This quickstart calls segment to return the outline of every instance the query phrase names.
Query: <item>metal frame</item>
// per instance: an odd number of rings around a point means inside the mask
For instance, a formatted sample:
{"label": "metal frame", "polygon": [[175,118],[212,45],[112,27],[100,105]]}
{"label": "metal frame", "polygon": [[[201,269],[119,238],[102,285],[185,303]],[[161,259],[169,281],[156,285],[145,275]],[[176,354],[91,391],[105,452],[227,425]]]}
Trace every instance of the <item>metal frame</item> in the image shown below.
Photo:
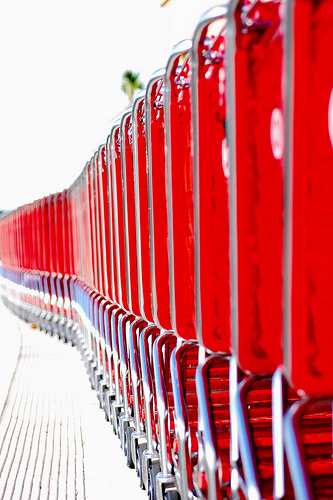
{"label": "metal frame", "polygon": [[147,443],[143,418],[142,413],[139,409],[143,407],[142,388],[142,378],[140,360],[140,355],[139,346],[140,348],[139,338],[142,330],[148,326],[147,322],[142,317],[132,322],[130,326],[131,331],[129,337],[129,349],[130,365],[132,385],[133,407],[133,417],[134,431],[131,436],[131,456],[134,463],[135,459],[135,465],[140,478],[140,464],[138,463],[139,457],[138,448],[140,447],[146,449]]}
{"label": "metal frame", "polygon": [[291,271],[292,267],[292,205],[293,171],[292,167],[293,159],[293,152],[292,143],[293,139],[292,128],[293,123],[292,112],[294,108],[292,90],[294,87],[293,62],[293,45],[292,40],[294,12],[293,9],[295,0],[286,0],[284,8],[286,9],[285,22],[286,33],[285,38],[284,52],[286,89],[285,106],[285,137],[286,141],[285,148],[285,204],[284,208],[285,216],[284,261],[284,299],[283,303],[284,313],[283,336],[283,345],[284,349],[283,356],[284,364],[286,368],[286,373],[289,374],[291,366],[291,281],[292,275]]}
{"label": "metal frame", "polygon": [[152,344],[152,339],[157,338],[161,331],[154,325],[148,325],[142,332],[140,336],[140,358],[145,410],[145,424],[147,447],[142,456],[141,471],[143,484],[148,491],[149,485],[150,468],[154,466],[159,468],[160,457],[157,448],[157,444],[154,438],[153,428],[154,408],[155,403],[153,393],[154,395],[152,372]]}

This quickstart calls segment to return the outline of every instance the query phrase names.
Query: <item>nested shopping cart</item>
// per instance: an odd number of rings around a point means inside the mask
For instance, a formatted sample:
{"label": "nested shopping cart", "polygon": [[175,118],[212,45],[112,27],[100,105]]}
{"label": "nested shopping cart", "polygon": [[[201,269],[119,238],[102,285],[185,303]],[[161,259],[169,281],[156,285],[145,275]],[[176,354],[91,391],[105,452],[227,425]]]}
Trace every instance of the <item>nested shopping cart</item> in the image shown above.
{"label": "nested shopping cart", "polygon": [[198,403],[197,462],[194,468],[189,467],[189,481],[193,482],[194,494],[199,498],[229,498],[231,489],[231,464],[236,467],[238,459],[238,452],[236,426],[233,399],[238,373],[235,359],[231,355],[230,307],[229,226],[229,177],[228,148],[226,136],[226,83],[225,40],[228,12],[227,5],[210,10],[201,17],[194,34],[191,56],[192,77],[191,84],[193,150],[195,273],[195,310],[196,334],[200,347],[196,383]]}
{"label": "nested shopping cart", "polygon": [[295,0],[286,2],[286,78],[289,85],[286,104],[286,226],[285,253],[286,257],[284,299],[284,363],[288,381],[305,397],[289,409],[285,421],[285,443],[296,499],[311,499],[330,498],[333,494],[332,431],[332,399],[333,393],[331,367],[332,339],[329,333],[330,329],[332,266],[332,187],[333,133],[332,53],[327,51],[332,35],[333,19],[331,2],[302,2]]}

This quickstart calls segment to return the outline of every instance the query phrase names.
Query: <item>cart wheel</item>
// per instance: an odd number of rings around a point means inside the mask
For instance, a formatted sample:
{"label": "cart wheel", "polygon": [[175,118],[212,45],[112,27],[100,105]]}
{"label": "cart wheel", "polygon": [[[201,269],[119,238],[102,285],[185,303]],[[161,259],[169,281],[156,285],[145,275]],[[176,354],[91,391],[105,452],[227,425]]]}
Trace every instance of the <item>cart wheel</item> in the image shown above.
{"label": "cart wheel", "polygon": [[[124,444],[125,444],[126,435],[126,431],[129,426],[129,422],[128,421],[124,421],[122,424],[122,428]],[[121,439],[120,431],[121,427],[118,419],[118,439],[121,440]],[[124,450],[125,452],[125,449]]]}
{"label": "cart wheel", "polygon": [[118,433],[118,415],[116,410],[113,415],[112,413],[112,424],[113,432],[116,436]]}
{"label": "cart wheel", "polygon": [[143,480],[142,471],[142,467],[143,453],[146,449],[147,448],[147,444],[145,443],[143,444],[139,444],[138,446],[136,463],[136,467],[137,475],[139,479],[139,484],[141,489],[145,490],[145,485]]}
{"label": "cart wheel", "polygon": [[103,404],[103,408],[105,419],[108,423],[110,420],[110,418],[108,412],[107,405],[105,400],[105,396],[104,399]]}
{"label": "cart wheel", "polygon": [[127,427],[125,434],[124,448],[124,452],[126,457],[126,461],[127,467],[131,468],[132,470],[134,467],[134,463],[132,458],[131,443],[131,436],[134,431],[134,427]]}
{"label": "cart wheel", "polygon": [[149,500],[156,500],[156,477],[159,472],[160,472],[160,468],[158,464],[154,463],[150,466],[149,470],[148,485],[148,496]]}
{"label": "cart wheel", "polygon": [[180,496],[176,490],[172,489],[173,490],[169,489],[171,490],[166,490],[164,494],[164,500],[180,500]]}

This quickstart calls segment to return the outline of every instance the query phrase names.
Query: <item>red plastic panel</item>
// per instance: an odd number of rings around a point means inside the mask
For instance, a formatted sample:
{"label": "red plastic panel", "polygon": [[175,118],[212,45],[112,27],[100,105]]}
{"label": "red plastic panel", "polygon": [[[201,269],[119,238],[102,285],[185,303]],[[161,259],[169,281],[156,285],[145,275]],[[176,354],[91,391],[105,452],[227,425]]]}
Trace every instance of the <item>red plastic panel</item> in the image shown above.
{"label": "red plastic panel", "polygon": [[92,288],[94,279],[93,277],[94,267],[91,228],[90,191],[89,174],[88,163],[78,181],[77,191],[78,205],[78,232],[79,244],[78,248],[79,252],[77,257],[82,267],[82,275],[86,283],[88,283]]}
{"label": "red plastic panel", "polygon": [[65,256],[67,243],[64,237],[63,226],[63,201],[64,193],[58,193],[55,198],[55,216],[56,246],[56,272],[64,274],[65,262]]}
{"label": "red plastic panel", "polygon": [[15,252],[11,252],[13,245],[14,241],[12,237],[10,238],[9,230],[9,226],[13,217],[13,212],[6,215],[1,217],[0,222],[0,259],[2,262],[3,266],[17,265],[21,266],[20,262],[21,256],[21,247],[20,243],[21,239],[20,230],[20,209],[17,209],[16,214],[16,224],[18,235],[18,245]]}
{"label": "red plastic panel", "polygon": [[96,237],[96,231],[95,208],[95,188],[93,178],[93,157],[87,165],[86,170],[86,177],[88,197],[88,201],[87,206],[89,227],[90,249],[90,254],[92,266],[92,278],[91,285],[96,289],[98,286],[98,275],[97,260]]}
{"label": "red plastic panel", "polygon": [[24,249],[26,268],[29,269],[31,268],[32,244],[33,245],[32,225],[31,224],[31,207],[28,203],[25,207],[25,233],[26,243]]}
{"label": "red plastic panel", "polygon": [[7,217],[3,217],[0,221],[0,260],[1,260],[3,264],[7,264],[6,260],[7,252],[7,242],[6,225]]}
{"label": "red plastic panel", "polygon": [[35,201],[30,204],[31,209],[30,210],[30,222],[31,226],[32,244],[32,248],[30,249],[31,253],[31,268],[35,270],[39,269],[38,264],[39,250],[38,239],[36,215],[36,203]]}
{"label": "red plastic panel", "polygon": [[333,57],[331,48],[333,33],[333,15],[332,2],[327,0],[316,1],[295,0],[291,5],[289,32],[292,42],[288,52],[288,60],[292,61],[290,80],[291,86],[290,120],[290,162],[287,167],[290,206],[287,214],[290,219],[290,232],[288,236],[287,256],[289,260],[288,277],[291,281],[285,307],[290,307],[285,342],[285,359],[289,379],[295,386],[310,395],[333,395],[332,366],[333,338],[331,334],[331,315],[333,308],[332,284],[333,280],[333,124]]}
{"label": "red plastic panel", "polygon": [[147,172],[146,149],[145,110],[145,102],[142,96],[134,102],[132,122],[133,130],[134,176],[136,184],[135,188],[136,218],[136,230],[138,246],[138,281],[140,310],[141,316],[148,320],[149,322],[153,322],[151,295],[151,278],[150,255],[149,232],[148,197],[148,185]]}
{"label": "red plastic panel", "polygon": [[21,207],[21,237],[22,245],[21,249],[22,265],[23,268],[26,267],[26,255],[25,248],[27,243],[26,232],[26,209],[25,207]]}
{"label": "red plastic panel", "polygon": [[100,195],[101,191],[101,183],[99,171],[100,169],[99,165],[102,160],[102,156],[103,146],[100,146],[99,150],[95,153],[94,157],[93,170],[94,175],[95,195],[95,208],[96,230],[96,242],[97,260],[98,282],[98,290],[105,296],[104,272],[103,253],[103,238],[102,227],[104,223],[101,217],[102,212],[101,207],[102,199]]}
{"label": "red plastic panel", "polygon": [[80,274],[78,271],[77,259],[78,251],[78,234],[77,211],[77,183],[74,183],[71,192],[71,219],[72,223],[73,243],[73,274],[80,276]]}
{"label": "red plastic panel", "polygon": [[105,228],[105,246],[106,252],[105,256],[107,269],[107,293],[113,302],[119,303],[118,297],[117,286],[116,256],[115,241],[114,217],[113,206],[114,206],[113,199],[113,187],[111,163],[111,137],[109,134],[106,144],[106,170],[103,169],[102,177],[103,191],[104,214]]}
{"label": "red plastic panel", "polygon": [[97,197],[96,195],[97,191],[95,175],[96,169],[96,153],[92,158],[90,162],[89,172],[90,176],[90,195],[91,227],[92,249],[93,273],[93,282],[95,289],[100,290],[99,262],[98,253],[98,237],[97,226],[96,213]]}
{"label": "red plastic panel", "polygon": [[[30,216],[31,220],[31,224],[33,244],[33,249],[31,263],[31,268],[35,270],[35,269],[39,269],[39,237],[37,224],[36,207],[36,201],[34,201],[31,205],[31,214]],[[15,227],[16,217],[14,217],[13,226],[13,238],[15,238]]]}
{"label": "red plastic panel", "polygon": [[50,250],[50,272],[57,272],[57,247],[56,224],[56,195],[54,194],[49,197],[49,207],[48,205],[49,210],[48,214],[49,220],[49,228]]}
{"label": "red plastic panel", "polygon": [[[36,203],[35,207],[36,213],[36,230],[38,250],[38,265],[37,269],[41,271],[43,270],[43,240],[44,238],[42,224],[42,200],[40,199],[35,202]],[[18,220],[18,211],[16,210],[15,216],[16,222],[16,239],[18,236],[18,226],[17,228]]]}
{"label": "red plastic panel", "polygon": [[2,261],[3,265],[7,265],[7,250],[8,246],[7,233],[7,222],[8,216],[4,217],[2,217],[0,221],[0,260]]}
{"label": "red plastic panel", "polygon": [[[56,244],[56,221],[55,198],[55,194],[53,194],[48,196],[48,211],[47,215],[48,219],[48,224],[49,246],[49,251],[50,255],[49,256],[50,262],[48,271],[55,272],[56,268],[56,255],[57,251]],[[27,213],[28,219],[27,228],[30,234],[29,216]],[[31,238],[28,236],[29,240]]]}
{"label": "red plastic panel", "polygon": [[79,218],[78,209],[78,198],[79,194],[78,185],[77,181],[73,186],[71,207],[72,209],[72,218],[71,216],[73,227],[72,225],[73,233],[73,254],[74,274],[79,277],[82,277],[80,262],[80,249],[79,230],[79,226],[78,228],[79,223],[78,216]]}
{"label": "red plastic panel", "polygon": [[32,269],[32,265],[34,264],[34,255],[35,251],[34,244],[34,233],[32,215],[32,203],[30,203],[26,205],[26,228],[27,240],[28,244],[25,249],[27,262],[27,267],[28,269]]}
{"label": "red plastic panel", "polygon": [[148,192],[149,212],[152,285],[153,312],[154,322],[159,326],[166,329],[171,329],[170,306],[169,266],[168,247],[168,233],[166,179],[165,138],[164,108],[163,81],[163,76],[157,76],[152,78],[148,85],[146,101],[146,123],[148,167]]}
{"label": "red plastic panel", "polygon": [[[7,233],[7,229],[8,221],[10,216],[9,214],[1,218],[0,223],[0,260],[2,260],[3,264],[6,264],[6,255],[8,248],[9,243]],[[13,260],[12,263],[15,266],[21,266],[20,260],[21,256],[21,245],[20,222],[20,209],[18,208],[15,212],[15,246],[16,248],[12,255]]]}
{"label": "red plastic panel", "polygon": [[68,189],[64,191],[63,204],[63,228],[64,238],[66,239],[65,260],[65,273],[69,275],[73,274],[72,269],[71,260],[72,262],[72,254],[73,248],[72,233],[71,226],[72,228],[71,217],[71,207],[70,190]]}
{"label": "red plastic panel", "polygon": [[29,207],[30,206],[26,205],[23,208],[23,236],[24,240],[23,251],[24,267],[28,269],[30,267],[29,256],[29,250],[31,242],[30,228],[29,213]]}
{"label": "red plastic panel", "polygon": [[[169,236],[170,245],[171,301],[171,311],[172,325],[175,332],[184,339],[196,340],[195,322],[194,281],[194,207],[193,178],[191,140],[190,72],[190,63],[186,58],[189,54],[189,43],[185,42],[175,48],[169,60],[166,72],[166,106],[165,110],[167,128],[166,132],[167,148],[168,180],[169,185],[168,200],[169,230],[171,229]],[[182,45],[187,47],[185,53]]]}
{"label": "red plastic panel", "polygon": [[[42,270],[42,248],[43,238],[42,229],[41,208],[41,201],[39,198],[35,203],[35,213],[36,235],[36,240],[38,248],[37,255],[38,263],[37,268],[38,270]],[[16,212],[16,242],[17,240],[17,210]]]}
{"label": "red plastic panel", "polygon": [[1,243],[0,258],[4,265],[8,258],[8,261],[10,258],[10,265],[18,265],[20,254],[18,227],[19,220],[18,219],[18,211],[11,217],[12,219],[11,226],[15,226],[15,236],[13,232],[10,236],[9,229],[9,216],[1,219]]}
{"label": "red plastic panel", "polygon": [[22,232],[23,242],[22,249],[23,265],[24,269],[29,267],[28,256],[28,250],[30,246],[28,218],[28,210],[27,206],[24,206],[22,212]]}
{"label": "red plastic panel", "polygon": [[236,33],[235,48],[235,163],[237,228],[231,228],[231,233],[237,236],[237,245],[238,337],[234,343],[240,365],[244,370],[253,374],[271,374],[282,361],[281,336],[282,329],[283,229],[284,206],[283,193],[284,120],[283,115],[283,68],[282,59],[283,43],[281,25],[281,3],[274,0],[263,2],[240,1],[235,12]]}
{"label": "red plastic panel", "polygon": [[[20,229],[21,249],[21,267],[24,268],[25,266],[25,256],[24,247],[26,243],[24,226],[25,222],[25,211],[24,207],[20,207]],[[8,233],[8,226],[7,228],[7,235]],[[9,242],[9,237],[8,240]]]}
{"label": "red plastic panel", "polygon": [[229,244],[229,214],[228,209],[229,191],[229,180],[225,120],[226,107],[225,56],[225,39],[223,35],[225,8],[221,8],[221,12],[217,11],[198,25],[198,30],[194,37],[192,56],[192,89],[193,111],[194,169],[196,219],[196,301],[197,339],[208,349],[225,353],[230,352],[230,293]]}
{"label": "red plastic panel", "polygon": [[[14,220],[15,217],[16,216],[12,215],[7,219],[6,223],[6,227],[7,247],[7,261],[10,265],[12,263],[11,259],[11,255],[13,255],[15,251],[14,246],[14,241],[12,237],[11,230],[11,226]],[[22,266],[23,268],[24,262],[23,240],[23,236],[21,232],[21,241],[22,241],[20,250]],[[21,214],[21,227],[22,225],[22,212]]]}
{"label": "red plastic panel", "polygon": [[[38,256],[38,265],[39,263],[38,269],[43,272],[43,247],[44,239],[42,221],[42,199],[38,199],[36,203],[36,214],[37,236],[37,243],[39,247]],[[16,220],[17,218],[17,211],[16,213]],[[18,236],[18,230],[17,232],[17,238]]]}
{"label": "red plastic panel", "polygon": [[103,292],[105,296],[110,297],[109,283],[110,269],[110,242],[109,233],[110,229],[109,222],[108,196],[107,195],[108,182],[107,175],[106,152],[106,146],[104,145],[99,148],[98,163],[98,169],[99,201],[100,237],[101,259],[102,282],[103,286]]}
{"label": "red plastic panel", "polygon": [[[50,262],[50,249],[49,226],[49,198],[45,196],[42,200],[42,224],[43,244],[43,261],[44,265],[43,267],[45,271],[50,271],[51,267]],[[24,243],[22,240],[22,244],[24,247]],[[22,222],[23,224],[23,219]]]}
{"label": "red plastic panel", "polygon": [[[70,240],[69,225],[69,209],[68,192],[66,189],[62,194],[62,223],[63,245],[63,258],[64,260],[62,274],[70,274],[70,254],[72,245]],[[61,246],[61,241],[60,244]]]}
{"label": "red plastic panel", "polygon": [[[1,235],[0,257],[3,264],[7,266],[14,265],[17,261],[19,266],[22,266],[22,248],[21,243],[15,252],[15,241],[12,236],[12,232],[10,229],[13,224],[15,216],[13,212],[5,216],[0,219],[0,237]],[[19,214],[18,223],[21,219],[21,209],[18,209],[17,213]],[[14,257],[16,254],[16,258]],[[21,241],[21,234],[20,239]]]}
{"label": "red plastic panel", "polygon": [[124,216],[123,194],[122,185],[121,152],[120,125],[115,125],[111,133],[111,162],[113,193],[113,213],[115,233],[115,243],[117,270],[117,292],[118,298],[117,302],[125,309],[128,311],[129,307],[127,299],[126,263],[125,251]]}
{"label": "red plastic panel", "polygon": [[134,181],[133,158],[132,118],[130,113],[125,113],[122,120],[121,127],[122,168],[123,186],[124,213],[125,231],[127,287],[127,300],[131,311],[138,316],[140,316],[139,300],[138,295],[137,253],[136,221],[135,216],[135,202]]}
{"label": "red plastic panel", "polygon": [[[22,211],[20,207],[17,211],[17,230],[18,234],[17,245],[17,259],[16,263],[19,267],[23,267],[22,248],[23,244],[22,235]],[[6,220],[7,227],[8,229],[8,224],[9,216]],[[7,245],[9,245],[9,241],[8,240]],[[8,248],[7,246],[7,250],[8,252]]]}
{"label": "red plastic panel", "polygon": [[35,270],[38,269],[38,258],[39,254],[38,241],[37,227],[36,222],[36,205],[33,201],[30,205],[30,221],[31,229],[32,245],[30,249],[31,255],[31,268]]}
{"label": "red plastic panel", "polygon": [[68,223],[69,229],[68,227],[69,241],[69,268],[68,273],[71,275],[75,275],[74,264],[74,236],[73,232],[72,207],[72,187],[70,187],[68,191]]}

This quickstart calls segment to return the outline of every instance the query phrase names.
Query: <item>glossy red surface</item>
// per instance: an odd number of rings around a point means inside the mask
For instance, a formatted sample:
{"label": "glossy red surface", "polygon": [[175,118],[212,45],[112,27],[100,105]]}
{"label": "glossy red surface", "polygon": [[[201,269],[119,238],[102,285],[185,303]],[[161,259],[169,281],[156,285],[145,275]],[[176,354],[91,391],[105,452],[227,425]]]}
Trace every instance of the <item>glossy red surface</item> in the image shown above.
{"label": "glossy red surface", "polygon": [[120,304],[120,298],[118,282],[117,271],[116,243],[116,222],[114,208],[115,203],[114,196],[114,181],[112,172],[111,149],[112,147],[111,140],[108,142],[107,159],[107,164],[108,168],[107,172],[108,176],[108,192],[109,214],[110,226],[112,229],[109,235],[110,247],[110,259],[111,265],[109,279],[109,288],[111,284],[111,291],[112,299],[118,304]]}
{"label": "glossy red surface", "polygon": [[[197,128],[196,133],[198,142],[196,151],[198,163],[195,182],[197,186],[198,198],[196,202],[198,214],[198,234],[196,235],[198,276],[198,294],[197,299],[198,317],[197,330],[198,339],[205,347],[213,351],[230,352],[230,278],[229,255],[229,220],[228,165],[225,123],[226,91],[224,54],[225,50],[225,40],[223,35],[217,36],[209,35],[209,25],[202,32],[196,49],[198,60],[198,76],[195,85],[197,97],[197,122],[192,125]],[[210,52],[216,51],[217,58],[212,58]],[[212,43],[211,49],[207,46]]]}
{"label": "glossy red surface", "polygon": [[153,84],[150,97],[151,117],[150,123],[146,123],[146,127],[150,127],[150,141],[149,150],[151,161],[150,182],[151,196],[149,210],[150,222],[150,248],[154,258],[151,262],[152,272],[154,274],[153,287],[153,295],[155,295],[155,305],[153,302],[154,317],[155,323],[159,324],[162,328],[171,329],[170,308],[169,260],[168,255],[168,235],[166,177],[165,140],[164,105],[164,99],[161,89],[163,80],[159,80]]}
{"label": "glossy red surface", "polygon": [[236,37],[235,66],[235,156],[237,228],[230,228],[237,236],[238,337],[235,344],[240,365],[242,369],[253,374],[271,374],[282,361],[282,344],[281,340],[282,324],[283,236],[284,205],[283,192],[284,123],[283,114],[283,80],[281,20],[279,15],[280,7],[279,2],[259,2],[249,6],[245,17],[242,16],[244,2],[240,2],[235,14],[237,30]]}
{"label": "glossy red surface", "polygon": [[99,162],[101,162],[103,154],[102,151],[98,151],[98,154],[95,154],[94,161],[94,173],[95,195],[95,207],[96,229],[96,237],[97,259],[99,290],[105,297],[104,265],[103,267],[103,239],[102,226],[104,223],[102,219],[101,203],[102,203],[100,186],[101,182],[99,167]]}
{"label": "glossy red surface", "polygon": [[112,300],[114,300],[114,296],[113,292],[114,288],[113,277],[113,262],[111,256],[111,249],[112,233],[113,229],[112,224],[112,220],[110,220],[110,204],[112,200],[112,197],[109,198],[108,187],[108,158],[109,152],[106,146],[102,148],[101,157],[101,163],[99,172],[100,178],[101,198],[101,218],[103,222],[101,229],[102,229],[102,255],[105,295]]}
{"label": "glossy red surface", "polygon": [[142,295],[142,304],[140,304],[141,315],[150,322],[153,322],[151,295],[151,278],[150,255],[149,232],[148,201],[148,186],[147,173],[146,150],[146,141],[145,122],[144,118],[145,112],[145,104],[143,99],[138,107],[136,115],[132,117],[136,122],[137,132],[133,139],[136,143],[137,153],[137,161],[134,167],[137,171],[137,176],[138,186],[135,191],[135,195],[139,209],[139,222],[137,226],[137,233],[140,233],[139,257],[141,266],[138,272],[141,279]]}
{"label": "glossy red surface", "polygon": [[169,104],[166,112],[169,116],[169,142],[170,168],[171,200],[168,200],[172,227],[172,238],[173,244],[171,249],[173,265],[173,288],[170,292],[175,295],[171,298],[173,310],[173,329],[181,338],[196,340],[195,321],[194,285],[194,221],[193,176],[191,132],[190,79],[190,64],[187,62],[181,71],[181,65],[184,55],[176,58],[169,76],[170,84]]}
{"label": "glossy red surface", "polygon": [[291,265],[287,272],[291,273],[289,338],[285,339],[288,356],[288,378],[298,388],[311,395],[333,395],[331,363],[333,345],[330,331],[333,297],[331,292],[333,277],[333,207],[332,203],[333,195],[333,130],[332,126],[333,114],[333,57],[330,49],[333,33],[333,15],[332,2],[323,0],[319,2],[295,0],[290,30],[292,34],[292,53],[287,55],[294,61],[291,85],[291,162],[288,174],[291,202],[288,215],[291,219],[290,246]]}
{"label": "glossy red surface", "polygon": [[118,127],[115,132],[112,146],[114,149],[114,159],[113,172],[115,176],[113,180],[116,190],[116,200],[113,201],[116,206],[117,212],[117,216],[114,215],[117,226],[116,243],[116,248],[118,248],[118,252],[116,255],[118,270],[118,297],[120,301],[120,305],[129,312],[129,307],[127,297],[126,265],[125,249],[124,208],[122,182],[121,157],[120,140],[120,128]]}
{"label": "glossy red surface", "polygon": [[128,275],[128,287],[127,291],[128,295],[127,300],[131,310],[135,315],[140,316],[139,300],[138,295],[137,251],[137,238],[136,231],[135,208],[134,174],[133,165],[133,149],[132,126],[132,120],[130,114],[125,123],[125,135],[123,139],[124,153],[124,165],[122,165],[123,172],[125,173],[126,185],[123,191],[124,199],[124,206],[126,211],[127,229],[127,236],[126,240],[127,246],[126,251],[127,255],[126,264],[126,271]]}
{"label": "glossy red surface", "polygon": [[86,169],[87,210],[88,216],[88,225],[89,229],[88,231],[90,242],[90,254],[91,258],[92,270],[91,283],[92,287],[96,288],[97,282],[97,273],[96,251],[95,218],[94,216],[95,198],[93,178],[93,170],[92,159],[91,162],[87,164]]}
{"label": "glossy red surface", "polygon": [[55,227],[56,245],[55,249],[59,247],[61,241],[65,249],[61,252],[55,251],[56,257],[56,271],[64,275],[65,271],[66,249],[67,243],[65,239],[63,220],[63,201],[64,193],[58,193],[55,198]]}
{"label": "glossy red surface", "polygon": [[[43,234],[47,235],[48,233],[48,224],[49,200],[46,196],[42,201],[42,222]],[[44,270],[49,272],[50,268],[50,238],[45,237],[47,238],[44,238],[43,249],[43,258]],[[23,219],[22,222],[23,224]]]}

